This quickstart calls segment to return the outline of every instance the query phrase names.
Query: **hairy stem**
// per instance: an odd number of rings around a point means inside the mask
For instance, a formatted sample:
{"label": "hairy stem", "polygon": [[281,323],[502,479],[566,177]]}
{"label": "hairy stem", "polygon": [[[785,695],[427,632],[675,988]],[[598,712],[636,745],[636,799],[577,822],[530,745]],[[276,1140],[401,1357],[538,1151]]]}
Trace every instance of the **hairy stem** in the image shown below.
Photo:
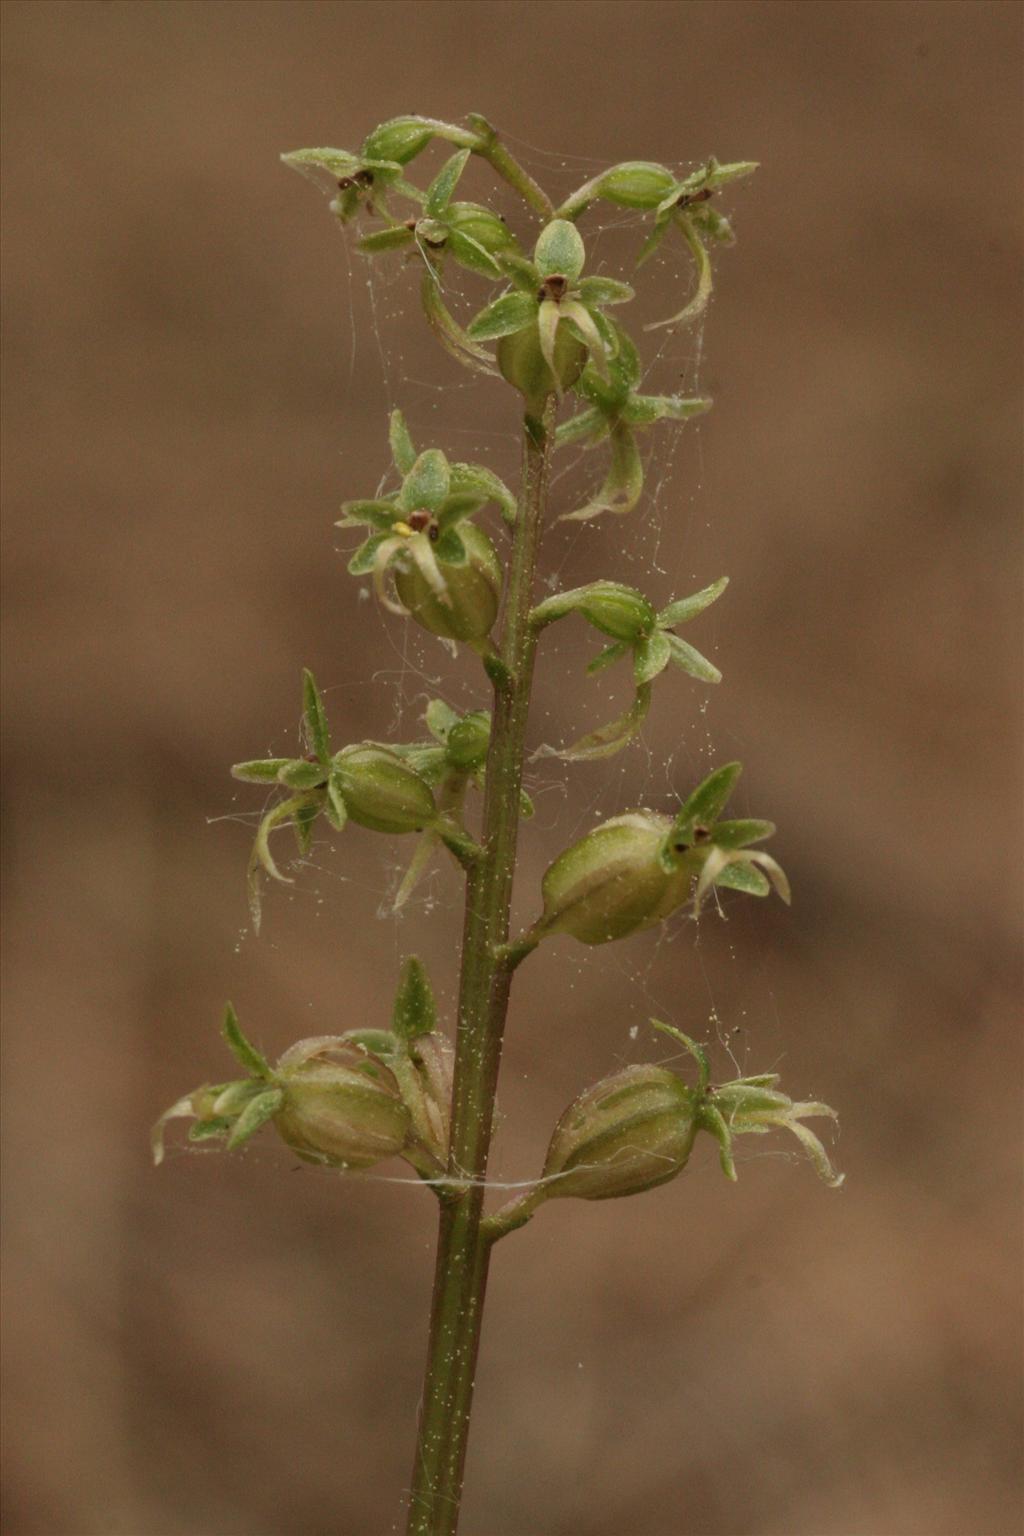
{"label": "hairy stem", "polygon": [[517,841],[524,748],[536,639],[529,617],[554,433],[555,398],[549,395],[542,420],[526,418],[522,478],[501,650],[505,672],[495,683],[495,707],[487,765],[480,856],[468,873],[461,969],[449,1170],[452,1187],[442,1198],[428,1353],[408,1524],[408,1536],[452,1536],[457,1527],[491,1238],[482,1227],[484,1190],[502,1042],[514,962],[506,949]]}
{"label": "hairy stem", "polygon": [[526,204],[548,221],[552,218],[554,212],[551,200],[535,180],[514,158],[500,139],[497,132],[487,119],[480,114],[470,113],[467,119],[480,136],[475,151],[489,161],[493,169],[522,196]]}

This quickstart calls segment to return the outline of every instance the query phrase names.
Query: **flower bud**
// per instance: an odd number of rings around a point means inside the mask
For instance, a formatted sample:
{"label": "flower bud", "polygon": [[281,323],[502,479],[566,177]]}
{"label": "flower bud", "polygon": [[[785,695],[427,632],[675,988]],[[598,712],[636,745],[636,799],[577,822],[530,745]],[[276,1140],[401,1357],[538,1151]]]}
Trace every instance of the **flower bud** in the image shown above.
{"label": "flower bud", "polygon": [[427,146],[433,136],[434,125],[417,116],[404,116],[388,120],[376,127],[365,140],[362,149],[363,159],[396,162],[401,165],[407,164]]}
{"label": "flower bud", "polygon": [[675,185],[676,179],[668,169],[660,164],[648,162],[624,162],[612,168],[598,179],[597,185],[600,195],[609,201],[623,206],[635,208],[648,208],[657,207]]}
{"label": "flower bud", "polygon": [[[521,330],[500,338],[497,343],[496,358],[503,377],[524,396],[535,414],[539,414],[544,400],[553,388],[552,372],[543,354],[538,327],[535,322]],[[561,392],[568,390],[579,378],[587,361],[588,353],[586,346],[577,338],[566,324],[559,324],[554,343],[554,374]]]}
{"label": "flower bud", "polygon": [[449,563],[435,545],[435,555],[447,589],[446,600],[432,587],[418,566],[410,561],[404,568],[396,564],[393,568],[395,590],[402,605],[414,620],[431,633],[442,638],[463,641],[480,640],[488,635],[496,619],[502,590],[502,568],[493,545],[485,533],[469,521],[459,524],[458,535],[465,552],[463,563]]}
{"label": "flower bud", "polygon": [[382,833],[399,834],[420,830],[436,821],[437,810],[433,794],[428,784],[396,754],[381,746],[367,743],[344,748],[334,758],[333,775],[349,816],[357,824]]}
{"label": "flower bud", "polygon": [[484,206],[472,203],[456,203],[450,204],[445,217],[451,228],[475,241],[490,253],[501,251],[515,245],[515,238],[504,219]]}
{"label": "flower bud", "polygon": [[694,1092],[672,1071],[655,1065],[639,1064],[622,1069],[585,1091],[562,1116],[554,1130],[543,1171],[544,1198],[574,1197],[592,1200],[614,1198],[644,1191],[674,1178],[685,1167],[698,1129]]}
{"label": "flower bud", "polygon": [[601,944],[656,925],[688,899],[693,871],[685,855],[672,862],[662,858],[666,837],[673,825],[670,818],[647,811],[639,811],[611,819],[590,832],[556,858],[542,879],[543,914],[528,937],[535,942],[552,933],[567,933],[587,944]]}
{"label": "flower bud", "polygon": [[451,765],[463,771],[472,772],[483,766],[490,740],[490,716],[484,711],[475,711],[467,714],[448,730],[445,744],[446,756]]}
{"label": "flower bud", "polygon": [[636,589],[614,581],[598,580],[578,590],[574,606],[595,628],[617,641],[632,643],[653,629],[657,616],[652,604]]}
{"label": "flower bud", "polygon": [[403,1152],[410,1137],[411,1117],[396,1080],[381,1060],[366,1054],[339,1037],[326,1036],[300,1041],[282,1055],[274,1075],[283,1092],[283,1101],[273,1120],[282,1138],[303,1160],[346,1169],[362,1169]]}

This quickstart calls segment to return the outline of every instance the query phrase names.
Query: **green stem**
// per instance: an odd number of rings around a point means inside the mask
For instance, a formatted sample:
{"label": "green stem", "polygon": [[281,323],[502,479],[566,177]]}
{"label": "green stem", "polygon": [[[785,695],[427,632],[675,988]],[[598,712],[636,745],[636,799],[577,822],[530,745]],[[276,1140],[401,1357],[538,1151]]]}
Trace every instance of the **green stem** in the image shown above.
{"label": "green stem", "polygon": [[550,199],[540,186],[514,158],[499,138],[497,132],[487,119],[479,114],[469,113],[466,118],[480,137],[473,149],[488,161],[496,172],[523,197],[524,201],[548,222],[554,215],[553,206]]}
{"label": "green stem", "polygon": [[451,1123],[449,1174],[453,1181],[468,1181],[460,1192],[446,1192],[442,1199],[429,1343],[407,1536],[454,1536],[457,1527],[491,1238],[481,1228],[486,1174],[503,1035],[513,968],[506,950],[519,818],[524,749],[536,640],[529,618],[551,456],[556,403],[550,395],[541,421],[526,418],[522,478],[501,651],[508,676],[495,684],[495,709],[486,769],[481,856],[468,872]]}

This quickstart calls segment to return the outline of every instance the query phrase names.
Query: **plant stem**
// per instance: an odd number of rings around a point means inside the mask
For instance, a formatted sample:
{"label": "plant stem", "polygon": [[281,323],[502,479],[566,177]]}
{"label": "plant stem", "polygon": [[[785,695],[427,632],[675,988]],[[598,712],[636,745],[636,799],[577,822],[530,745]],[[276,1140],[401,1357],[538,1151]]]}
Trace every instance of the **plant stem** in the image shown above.
{"label": "plant stem", "polygon": [[495,1095],[514,959],[506,952],[519,817],[524,748],[536,639],[529,617],[553,440],[556,403],[553,394],[545,403],[542,421],[527,417],[524,430],[523,467],[501,651],[507,676],[495,683],[495,708],[486,772],[481,855],[470,870],[467,880],[451,1124],[449,1175],[455,1188],[442,1196],[429,1343],[407,1536],[452,1536],[457,1527],[491,1239],[481,1228],[485,1178],[493,1124]]}
{"label": "plant stem", "polygon": [[480,136],[475,148],[477,153],[488,160],[494,170],[523,197],[524,201],[545,220],[550,220],[554,214],[552,201],[534,179],[515,159],[501,141],[497,132],[487,119],[480,114],[470,113],[466,118]]}

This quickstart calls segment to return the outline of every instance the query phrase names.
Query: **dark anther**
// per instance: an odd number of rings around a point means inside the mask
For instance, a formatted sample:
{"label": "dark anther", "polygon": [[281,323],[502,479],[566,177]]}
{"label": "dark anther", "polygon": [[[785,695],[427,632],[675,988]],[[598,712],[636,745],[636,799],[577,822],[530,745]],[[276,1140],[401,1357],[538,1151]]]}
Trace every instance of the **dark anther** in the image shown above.
{"label": "dark anther", "polygon": [[438,526],[436,523],[432,523],[428,529],[428,537],[432,542],[436,542],[438,540],[440,531]]}
{"label": "dark anther", "polygon": [[353,178],[348,177],[345,177],[338,179],[337,184],[339,190],[345,191],[351,189],[355,183],[354,184]]}
{"label": "dark anther", "polygon": [[353,179],[356,184],[365,187],[371,186],[374,181],[374,176],[372,172],[366,169],[362,169],[355,174]]}
{"label": "dark anther", "polygon": [[557,302],[564,296],[569,286],[568,278],[561,274],[552,274],[545,278],[538,296],[540,300],[551,299]]}
{"label": "dark anther", "polygon": [[407,520],[410,528],[415,532],[420,532],[428,529],[433,521],[432,515],[425,510],[420,509],[410,514]]}
{"label": "dark anther", "polygon": [[710,836],[710,829],[702,825],[698,825],[693,828],[693,838],[695,842],[699,842],[706,841]]}
{"label": "dark anther", "polygon": [[700,191],[690,194],[684,194],[677,200],[676,207],[679,209],[684,209],[692,205],[704,202],[710,199],[713,195],[713,189],[704,186]]}
{"label": "dark anther", "polygon": [[410,232],[415,232],[417,224],[417,220],[414,218],[410,218],[405,221],[404,228]]}

